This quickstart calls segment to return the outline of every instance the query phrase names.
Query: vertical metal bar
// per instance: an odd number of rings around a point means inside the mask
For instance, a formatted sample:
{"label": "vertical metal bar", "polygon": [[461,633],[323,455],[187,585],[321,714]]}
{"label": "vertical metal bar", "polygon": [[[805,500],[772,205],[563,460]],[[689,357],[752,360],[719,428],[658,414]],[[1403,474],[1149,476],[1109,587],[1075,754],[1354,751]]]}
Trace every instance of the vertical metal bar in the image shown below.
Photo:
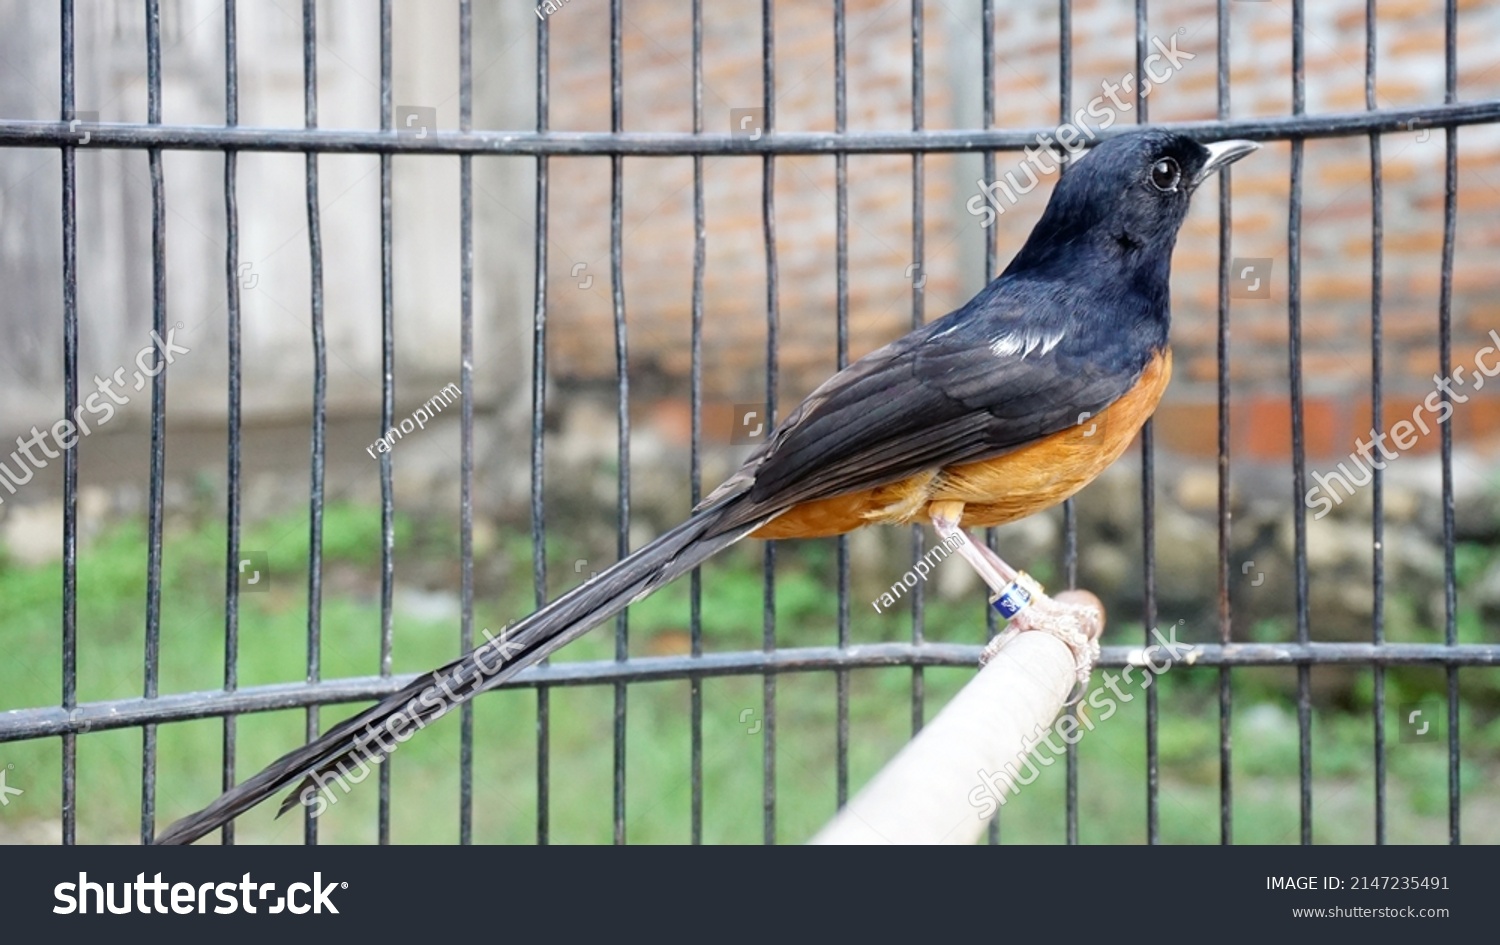
{"label": "vertical metal bar", "polygon": [[[1065,124],[1073,121],[1072,68],[1072,0],[1059,0],[1059,122]],[[1064,579],[1069,589],[1077,588],[1078,572],[1078,541],[1076,500],[1069,498],[1063,502],[1064,535],[1063,540],[1063,561]],[[1068,814],[1068,843],[1077,844],[1077,760],[1076,745],[1070,741],[1067,746],[1068,776],[1067,800]],[[1068,163],[1059,162],[1059,178],[1068,172]],[[1076,706],[1069,706],[1067,711],[1076,718]]]}
{"label": "vertical metal bar", "polygon": [[[630,487],[630,449],[628,352],[623,279],[623,155],[616,154],[611,156],[611,271],[617,376],[618,410],[618,509],[617,560],[623,560],[629,553]],[[617,681],[614,688],[614,843],[625,844],[627,698],[629,686],[623,681]],[[611,131],[616,134],[623,132],[623,65],[621,0],[611,0]],[[629,657],[628,612],[622,611],[616,618],[615,657],[619,662]]]}
{"label": "vertical metal bar", "polygon": [[[77,242],[76,191],[76,152],[70,143],[61,148],[61,192],[64,389],[65,417],[76,420],[78,403]],[[62,651],[62,706],[70,712],[76,707],[77,631],[77,454],[75,449],[64,450],[63,467],[64,478]],[[75,49],[73,0],[62,0],[60,11],[60,119],[65,122],[73,121],[75,105]],[[62,736],[62,790],[60,802],[61,842],[70,845],[76,842],[76,734],[70,732]]]}
{"label": "vertical metal bar", "polygon": [[[994,0],[982,0],[981,8],[982,30],[982,127],[987,130],[994,126],[995,99],[995,78],[994,74],[995,40]],[[995,278],[997,263],[996,228],[984,229],[984,271],[986,284]],[[996,171],[994,152],[986,150],[983,157],[985,183],[994,182]],[[1000,843],[1000,830],[1001,812],[997,810],[988,827],[987,840],[992,845]],[[997,615],[992,608],[985,606],[987,639],[993,639],[997,632]],[[993,551],[996,546],[996,535],[993,527],[985,530],[985,542]]]}
{"label": "vertical metal bar", "polygon": [[[1059,0],[1059,125],[1071,122],[1072,104],[1072,0]],[[1076,742],[1066,740],[1065,824],[1066,842],[1071,845],[1078,844],[1078,760]],[[1065,581],[1070,589],[1077,586],[1077,521],[1074,500],[1070,498],[1063,503],[1064,531],[1064,545],[1063,552]],[[1077,705],[1069,705],[1065,710],[1068,716],[1077,719]],[[1059,165],[1059,174],[1066,173],[1066,165]]]}
{"label": "vertical metal bar", "polygon": [[[835,156],[836,188],[836,252],[837,286],[836,304],[837,368],[841,371],[848,363],[848,209],[847,154],[839,151]],[[848,791],[849,707],[849,672],[840,668],[836,673],[836,802],[840,809],[847,803]],[[844,0],[834,0],[835,131],[842,135],[847,130],[847,74]],[[838,603],[837,632],[838,647],[845,648],[849,643],[849,585],[850,569],[847,534],[837,537]]]}
{"label": "vertical metal bar", "polygon": [[[460,223],[461,302],[460,319],[461,345],[461,467],[460,490],[461,602],[460,653],[467,653],[473,646],[473,606],[474,590],[473,545],[474,402],[473,379],[474,355],[473,310],[473,177],[472,155],[463,153],[460,157],[461,186]],[[474,728],[473,703],[471,699],[463,704],[461,718],[459,839],[462,845],[472,844],[473,812],[473,746]],[[460,130],[466,132],[472,128],[472,0],[459,0],[460,66]]]}
{"label": "vertical metal bar", "polygon": [[[1230,393],[1229,389],[1230,319],[1229,283],[1232,258],[1232,216],[1230,167],[1219,174],[1219,249],[1217,338],[1218,480],[1217,506],[1218,520],[1218,633],[1220,644],[1228,645],[1232,638],[1232,616],[1230,602],[1231,511],[1230,506]],[[1218,671],[1220,790],[1220,826],[1221,844],[1232,844],[1232,679],[1230,667],[1222,665]],[[1217,11],[1217,118],[1228,120],[1230,108],[1230,35],[1229,0],[1219,0]]]}
{"label": "vertical metal bar", "polygon": [[[1372,132],[1369,137],[1371,169],[1372,237],[1371,275],[1371,396],[1372,426],[1379,436],[1384,436],[1383,409],[1383,171],[1380,134]],[[1372,517],[1372,641],[1378,647],[1385,641],[1384,481],[1382,464],[1373,464]],[[1385,666],[1378,662],[1372,666],[1374,697],[1373,713],[1374,743],[1375,843],[1386,843],[1386,822],[1385,681]],[[1367,110],[1376,109],[1377,25],[1375,0],[1366,0],[1365,96]]]}
{"label": "vertical metal bar", "polygon": [[[224,690],[234,692],[238,685],[239,623],[239,571],[241,532],[241,469],[242,359],[237,193],[237,152],[226,148],[224,162],[224,192],[226,233],[225,262],[227,323],[226,327],[228,371],[226,523],[227,533],[225,586],[226,602],[224,654]],[[225,0],[225,125],[237,126],[238,100],[237,73],[237,21],[236,0]],[[226,791],[236,784],[237,716],[225,715],[222,726],[222,789]],[[222,827],[222,843],[232,845],[236,836],[232,819]]]}
{"label": "vertical metal bar", "polygon": [[[777,414],[778,353],[779,333],[778,276],[775,219],[775,176],[774,155],[763,156],[762,191],[763,233],[766,265],[767,345],[766,391],[768,417],[774,427]],[[763,678],[764,739],[763,748],[763,843],[775,844],[776,752],[776,676],[768,672]],[[774,62],[774,0],[762,0],[762,63],[764,130],[768,135],[774,131],[775,89]],[[775,570],[776,542],[766,541],[763,560],[763,650],[770,653],[776,649]]]}
{"label": "vertical metal bar", "polygon": [[[1066,124],[1072,121],[1072,13],[1071,0],[1059,0],[1059,124]],[[1078,757],[1076,744],[1069,742],[1065,750],[1065,839],[1070,846],[1078,844]],[[1070,590],[1077,587],[1078,556],[1077,513],[1074,499],[1068,498],[1062,504],[1063,530],[1062,562],[1065,583]],[[1069,705],[1063,710],[1068,717],[1076,719],[1078,714],[1077,705]],[[1058,167],[1059,179],[1068,172],[1068,165],[1059,159]]]}
{"label": "vertical metal bar", "polygon": [[1146,109],[1147,100],[1144,84],[1140,79],[1145,75],[1144,62],[1149,50],[1148,21],[1148,0],[1135,0],[1134,18],[1135,22],[1135,73],[1134,90],[1138,124],[1145,124],[1148,120]]}
{"label": "vertical metal bar", "polygon": [[[706,219],[704,201],[703,156],[696,153],[693,157],[694,179],[694,255],[692,291],[691,366],[691,444],[690,469],[692,506],[696,507],[701,498],[702,382],[702,342],[704,287],[706,260]],[[690,775],[691,781],[691,843],[702,844],[703,794],[703,694],[701,677],[691,676],[690,681],[691,719]],[[695,136],[703,133],[703,121],[702,0],[693,0],[692,12],[693,128]],[[690,574],[690,653],[696,657],[702,655],[702,600],[701,569],[695,567]]]}
{"label": "vertical metal bar", "polygon": [[[532,357],[531,498],[531,533],[533,556],[534,601],[538,610],[547,602],[546,523],[544,499],[545,451],[547,276],[549,157],[540,153],[536,159],[535,209],[536,230],[534,272],[535,286]],[[537,686],[537,842],[547,846],[550,838],[550,687]],[[536,38],[536,126],[539,134],[548,131],[549,99],[549,27],[547,17],[538,18]]]}
{"label": "vertical metal bar", "polygon": [[[1155,523],[1154,426],[1149,419],[1142,427],[1140,437],[1142,467],[1143,609],[1143,631],[1146,645],[1152,645],[1151,631],[1157,625]],[[1159,685],[1147,689],[1146,714],[1147,783],[1147,841],[1152,844],[1159,843]],[[1148,50],[1147,0],[1135,0],[1136,30],[1135,74],[1138,78],[1145,75],[1144,61]],[[1135,105],[1138,124],[1148,123],[1148,103],[1143,82],[1137,81],[1135,85]]]}
{"label": "vertical metal bar", "polygon": [[[995,48],[995,23],[994,0],[982,0],[981,8],[982,70],[982,126],[986,131],[994,127],[995,103],[995,79],[994,70]],[[984,272],[986,284],[994,278],[997,270],[997,252],[995,227],[984,230],[985,246]],[[984,154],[984,179],[988,183],[995,179],[995,152],[987,150]]]}
{"label": "vertical metal bar", "polygon": [[[1439,318],[1440,374],[1445,379],[1452,375],[1452,291],[1457,209],[1457,127],[1449,125],[1445,135],[1445,180],[1444,231]],[[1445,641],[1449,647],[1457,643],[1457,613],[1452,438],[1452,424],[1440,424],[1444,553]],[[1450,844],[1460,844],[1460,718],[1458,665],[1450,662],[1446,667],[1448,706],[1448,750],[1449,826]],[[1445,105],[1457,102],[1457,68],[1456,53],[1457,15],[1456,0],[1445,0]],[[1451,390],[1444,385],[1443,403],[1451,402]]]}
{"label": "vertical metal bar", "polygon": [[[307,682],[319,682],[321,675],[321,620],[324,481],[326,442],[327,349],[324,326],[322,254],[318,184],[317,152],[309,150],[306,154],[306,192],[310,261],[310,309],[314,362],[313,419],[311,439],[310,540],[308,587]],[[305,127],[317,128],[316,45],[316,0],[303,0],[303,50]],[[319,734],[319,706],[313,703],[306,710],[306,739],[311,742]],[[318,830],[312,807],[304,808],[304,839],[309,845],[317,842]]]}
{"label": "vertical metal bar", "polygon": [[[148,524],[148,551],[144,694],[149,700],[158,696],[165,445],[166,366],[159,351],[152,356],[157,372],[152,380],[151,449]],[[153,326],[159,337],[166,334],[165,200],[161,150],[153,147],[147,151],[152,192]],[[161,124],[160,14],[158,0],[146,0],[148,124]],[[155,723],[143,727],[141,835],[144,844],[154,836],[157,743]]]}
{"label": "vertical metal bar", "polygon": [[[382,406],[380,436],[394,426],[395,392],[394,290],[393,285],[392,154],[382,151],[379,156],[380,196],[382,370]],[[381,677],[388,677],[392,669],[394,569],[394,516],[393,451],[380,453],[381,509],[381,620],[379,670]],[[391,0],[381,0],[379,12],[380,71],[379,90],[380,126],[382,131],[392,131],[392,31]],[[393,757],[379,765],[377,836],[380,845],[390,842],[390,782]]]}
{"label": "vertical metal bar", "polygon": [[[1157,604],[1155,590],[1155,526],[1154,429],[1148,420],[1141,428],[1143,535],[1143,630],[1147,646],[1151,643],[1151,631],[1157,624]],[[1147,843],[1160,843],[1159,824],[1159,701],[1157,697],[1157,686],[1147,689],[1146,714],[1147,787]]]}
{"label": "vertical metal bar", "polygon": [[[914,331],[925,322],[925,284],[927,276],[925,262],[925,156],[921,151],[912,154],[912,305],[911,324]],[[925,125],[925,65],[923,0],[911,0],[912,80],[912,131],[921,133]],[[920,731],[925,721],[925,678],[923,668],[917,665],[912,668],[911,725],[913,735]],[[911,638],[914,645],[923,644],[925,635],[925,584],[919,583],[912,593],[911,606],[912,625]],[[925,555],[925,536],[922,524],[913,524],[911,528],[911,547],[913,566]]]}
{"label": "vertical metal bar", "polygon": [[[1291,141],[1290,197],[1288,228],[1288,270],[1289,360],[1293,462],[1293,505],[1296,593],[1296,638],[1299,643],[1309,642],[1308,579],[1306,556],[1305,445],[1301,322],[1301,238],[1304,141],[1295,136]],[[1311,727],[1310,666],[1301,662],[1298,666],[1298,704],[1301,843],[1312,843]],[[1304,6],[1301,0],[1294,0],[1292,37],[1293,95],[1293,114],[1302,115],[1305,109],[1304,34]]]}

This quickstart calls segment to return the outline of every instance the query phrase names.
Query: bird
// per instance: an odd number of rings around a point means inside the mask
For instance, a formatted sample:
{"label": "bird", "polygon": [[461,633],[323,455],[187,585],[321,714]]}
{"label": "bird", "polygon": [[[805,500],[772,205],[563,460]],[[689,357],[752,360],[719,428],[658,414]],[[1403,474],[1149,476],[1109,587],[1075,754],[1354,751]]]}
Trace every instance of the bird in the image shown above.
{"label": "bird", "polygon": [[1102,612],[1086,604],[1051,599],[1036,582],[965,531],[1012,522],[1060,503],[1088,484],[1123,453],[1159,403],[1171,375],[1169,282],[1172,252],[1194,191],[1211,175],[1260,147],[1250,140],[1204,142],[1165,128],[1145,128],[1104,138],[1070,162],[1028,238],[1003,272],[962,306],[851,363],[809,394],[686,520],[608,568],[459,658],[426,674],[276,761],[159,834],[156,844],[191,843],[294,784],[279,813],[301,805],[322,814],[356,762],[366,771],[438,717],[513,676],[741,539],[825,538],[871,524],[900,525],[926,519],[991,589],[991,603],[1009,622],[984,653],[1021,631],[1051,632],[1071,648],[1083,683],[1096,653]]}

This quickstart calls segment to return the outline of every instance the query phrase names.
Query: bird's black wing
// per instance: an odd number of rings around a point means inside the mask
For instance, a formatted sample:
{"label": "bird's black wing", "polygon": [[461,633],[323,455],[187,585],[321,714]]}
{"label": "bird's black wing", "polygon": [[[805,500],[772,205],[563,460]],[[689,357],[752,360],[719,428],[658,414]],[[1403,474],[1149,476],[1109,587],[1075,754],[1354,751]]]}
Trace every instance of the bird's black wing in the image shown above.
{"label": "bird's black wing", "polygon": [[1103,330],[1076,319],[1038,319],[996,312],[993,297],[986,311],[960,311],[908,335],[850,365],[811,394],[746,462],[705,504],[729,494],[747,493],[739,511],[725,527],[806,502],[890,483],[926,470],[997,456],[1080,422],[1081,415],[1095,415],[1133,388],[1161,340],[1152,331]]}

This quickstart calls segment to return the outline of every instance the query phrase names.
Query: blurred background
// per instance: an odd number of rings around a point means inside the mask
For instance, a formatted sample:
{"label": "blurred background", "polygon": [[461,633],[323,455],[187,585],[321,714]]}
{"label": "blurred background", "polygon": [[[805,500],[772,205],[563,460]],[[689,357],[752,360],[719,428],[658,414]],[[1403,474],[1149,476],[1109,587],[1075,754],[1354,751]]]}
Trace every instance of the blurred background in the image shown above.
{"label": "blurred background", "polygon": [[[244,541],[268,576],[241,596],[241,686],[305,678],[312,361],[308,235],[302,154],[242,152],[237,160],[244,368]],[[167,397],[162,692],[210,690],[223,686],[226,378],[223,153],[164,151],[168,324],[181,323]],[[1230,633],[1239,642],[1293,639],[1295,574],[1288,346],[1289,144],[1275,141],[1233,170],[1229,337]],[[553,596],[616,560],[618,398],[610,249],[611,158],[550,157],[546,240],[545,595]],[[329,403],[322,650],[325,679],[380,672],[380,466],[368,450],[382,431],[380,187],[377,155],[323,154],[319,159]],[[475,158],[476,626],[498,629],[534,609],[531,452],[537,158]],[[628,328],[631,547],[686,517],[690,503],[693,158],[625,157],[622,277]],[[985,226],[972,201],[986,178],[980,153],[924,157],[924,264],[914,266],[911,155],[848,156],[849,357],[857,357],[962,303],[985,282],[987,240],[1004,266],[1044,208],[1053,175]],[[1198,197],[1173,259],[1175,378],[1155,422],[1156,613],[1189,640],[1219,640],[1218,209],[1213,187]],[[1308,476],[1343,464],[1371,430],[1372,186],[1368,136],[1308,140],[1302,182],[1301,291]],[[141,391],[80,444],[79,701],[141,695],[151,397]],[[516,690],[480,699],[475,750],[476,841],[536,839],[539,766],[550,773],[548,840],[602,843],[611,838],[611,689],[578,687],[549,693],[545,762],[537,760],[538,695]],[[707,235],[702,338],[702,478],[707,492],[755,445],[746,413],[766,410],[768,319],[760,157],[704,158]],[[0,444],[63,417],[62,242],[57,148],[0,148]],[[1444,230],[1444,130],[1383,134],[1383,423],[1409,417],[1435,388]],[[459,380],[459,158],[396,155],[392,206],[397,420]],[[550,129],[610,130],[610,9],[598,0],[474,5],[474,128],[535,130],[537,22],[550,29]],[[152,341],[151,185],[144,151],[78,148],[80,376],[109,375]],[[457,652],[460,602],[458,411],[395,444],[395,673],[423,670]],[[776,159],[777,399],[783,414],[837,368],[835,162],[818,154]],[[0,500],[0,710],[59,703],[62,469],[55,461]],[[1384,471],[1384,633],[1391,642],[1442,642],[1447,613],[1437,429]],[[1473,391],[1452,413],[1458,640],[1495,643],[1500,606],[1500,384]],[[1234,837],[1241,842],[1296,842],[1298,741],[1293,667],[1234,672]],[[1358,665],[1313,668],[1315,839],[1368,843],[1373,824],[1372,670]],[[1461,127],[1452,289],[1452,364],[1471,365],[1499,327],[1500,125]],[[1219,840],[1218,674],[1179,669],[1161,681],[1162,833],[1170,843]],[[1144,603],[1140,452],[1135,449],[1077,499],[1078,582],[1107,601],[1110,644],[1139,641]],[[626,821],[632,842],[689,839],[688,683],[631,686]],[[704,682],[704,840],[747,843],[761,839],[763,726],[759,677]],[[623,9],[623,127],[628,132],[692,132],[692,21],[686,4],[632,0]],[[834,677],[784,675],[778,692],[777,838],[800,842],[834,812]],[[1308,526],[1309,623],[1314,641],[1370,641],[1378,597],[1372,584],[1372,491],[1366,487]],[[1435,842],[1448,837],[1446,737],[1397,739],[1401,706],[1444,704],[1443,669],[1405,666],[1387,673],[1390,840]],[[401,135],[459,127],[458,3],[393,3],[394,120]],[[145,18],[134,0],[78,0],[76,112],[84,124],[146,121]],[[848,130],[912,129],[911,4],[847,0]],[[239,124],[293,129],[303,124],[302,9],[287,0],[239,3]],[[380,33],[375,6],[354,0],[318,2],[317,117],[321,128],[379,128]],[[1058,5],[996,6],[995,126],[1037,130],[1059,121]],[[161,0],[163,123],[224,124],[224,6],[211,0]],[[1087,843],[1143,839],[1144,723],[1137,703],[1080,744],[1080,837]],[[824,3],[776,4],[775,131],[834,131],[834,18]],[[982,127],[982,10],[979,0],[924,3],[924,126],[931,131]],[[753,135],[763,122],[760,6],[709,4],[704,11],[704,129]],[[1293,113],[1291,2],[1230,2],[1229,118]],[[1375,108],[1427,107],[1445,101],[1444,4],[1435,0],[1379,4]],[[1152,122],[1214,119],[1218,105],[1217,6],[1204,0],[1153,3],[1148,33],[1182,50],[1181,67],[1147,97]],[[55,4],[0,0],[0,119],[56,120],[59,30]],[[447,719],[393,759],[393,840],[449,842],[457,835],[458,725]],[[79,738],[79,840],[130,843],[139,828],[141,738],[133,728]],[[1307,113],[1366,109],[1366,3],[1332,0],[1305,10]],[[1500,679],[1490,667],[1460,672],[1464,839],[1500,839]],[[775,639],[779,646],[834,644],[838,606],[834,542],[778,546]],[[855,790],[910,736],[913,671],[895,667],[851,676],[850,783]],[[1134,5],[1120,0],[1072,1],[1072,103],[1080,108],[1134,70]],[[760,649],[763,547],[750,541],[704,568],[704,649]],[[58,842],[59,746],[56,739],[0,744],[16,797],[0,812],[0,842]],[[852,641],[910,640],[912,611],[877,614],[868,605],[910,566],[911,534],[891,529],[850,538]],[[165,823],[218,793],[219,721],[162,727],[158,808]],[[1500,99],[1500,7],[1465,0],[1458,5],[1457,100]],[[985,635],[983,591],[964,567],[941,566],[926,591],[925,638],[977,644]],[[631,609],[631,655],[688,653],[689,590],[685,582]],[[1061,841],[1063,772],[1049,769],[1002,813],[1005,840]],[[1005,557],[1061,587],[1062,514],[1060,509],[999,531]],[[238,773],[250,774],[302,738],[301,711],[243,717]],[[367,842],[376,836],[375,791],[363,790],[321,819],[324,839]],[[302,825],[265,809],[243,819],[242,840],[299,842]],[[929,718],[971,671],[932,668],[924,674]],[[561,658],[608,659],[614,642],[603,628]],[[1019,154],[998,152],[997,173],[1016,172]]]}

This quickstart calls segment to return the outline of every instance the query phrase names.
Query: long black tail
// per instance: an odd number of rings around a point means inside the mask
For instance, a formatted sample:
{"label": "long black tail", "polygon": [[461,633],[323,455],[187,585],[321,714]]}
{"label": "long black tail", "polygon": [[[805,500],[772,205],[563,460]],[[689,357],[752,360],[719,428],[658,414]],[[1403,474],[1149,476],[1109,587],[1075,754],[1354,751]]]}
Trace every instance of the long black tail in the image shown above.
{"label": "long black tail", "polygon": [[699,513],[588,582],[557,599],[499,636],[493,637],[455,661],[430,672],[356,716],[336,726],[311,743],[291,751],[254,776],[225,793],[203,810],[178,820],[157,837],[157,844],[188,844],[204,836],[293,783],[302,782],[283,802],[280,814],[301,803],[321,812],[320,791],[330,791],[329,782],[338,784],[351,763],[374,764],[422,727],[483,691],[498,685],[709,558],[753,531],[762,521],[736,526],[720,534],[716,528],[728,519],[736,501],[731,498]]}

